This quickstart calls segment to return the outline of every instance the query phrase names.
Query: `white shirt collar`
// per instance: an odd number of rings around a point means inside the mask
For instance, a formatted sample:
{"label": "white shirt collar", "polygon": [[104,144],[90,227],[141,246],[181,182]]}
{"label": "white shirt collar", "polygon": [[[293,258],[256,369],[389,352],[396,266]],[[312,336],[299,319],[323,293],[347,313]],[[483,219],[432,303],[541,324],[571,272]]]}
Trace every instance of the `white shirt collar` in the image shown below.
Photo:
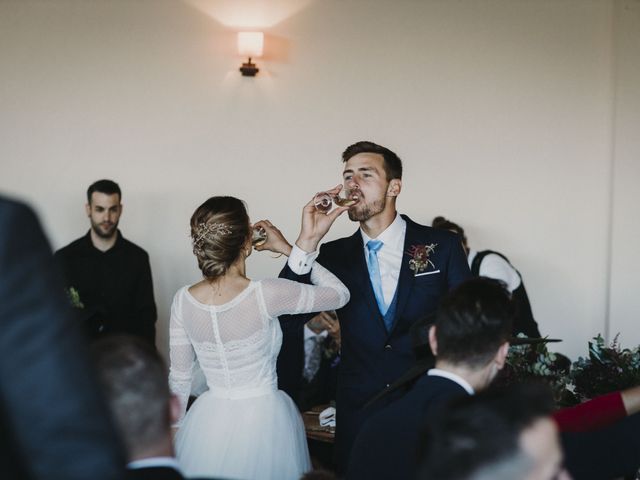
{"label": "white shirt collar", "polygon": [[328,334],[328,330],[323,330],[322,332],[318,333],[313,332],[305,323],[304,328],[304,340],[306,341],[307,339],[317,337],[322,338],[326,338]]}
{"label": "white shirt collar", "polygon": [[180,470],[178,463],[174,457],[151,457],[147,458],[133,461],[127,464],[127,469],[135,469],[157,467],[167,467],[172,468],[179,472]]}
{"label": "white shirt collar", "polygon": [[[396,250],[402,250],[404,242],[404,234],[406,227],[406,221],[396,212],[395,220],[375,239],[382,241],[384,245],[395,251]],[[363,239],[365,249],[368,241],[372,239],[360,227],[360,231]]]}
{"label": "white shirt collar", "polygon": [[470,395],[474,395],[475,392],[472,386],[463,378],[451,372],[435,368],[428,370],[427,375],[430,376],[436,376],[446,378],[456,383],[462,387]]}

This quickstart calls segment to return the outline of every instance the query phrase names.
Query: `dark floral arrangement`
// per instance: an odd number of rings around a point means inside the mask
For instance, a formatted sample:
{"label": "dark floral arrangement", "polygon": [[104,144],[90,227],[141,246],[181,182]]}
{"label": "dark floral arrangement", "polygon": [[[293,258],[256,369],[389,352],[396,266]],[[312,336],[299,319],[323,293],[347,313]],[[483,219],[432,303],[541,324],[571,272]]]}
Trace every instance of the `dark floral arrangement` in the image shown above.
{"label": "dark floral arrangement", "polygon": [[602,336],[598,334],[589,344],[589,355],[585,358],[580,357],[573,365],[568,358],[559,353],[549,352],[546,343],[515,345],[511,345],[505,366],[496,379],[495,383],[498,388],[507,388],[511,385],[527,381],[540,381],[549,384],[558,407],[571,406],[600,395],[640,385],[640,346],[633,349],[621,349],[617,335],[608,347]]}
{"label": "dark floral arrangement", "polygon": [[[549,352],[546,343],[515,345],[510,346],[505,366],[494,382],[498,388],[505,388],[518,383],[533,381],[539,381],[547,384],[552,390],[556,404],[560,406],[568,406],[575,405],[578,401],[574,394],[570,376],[571,362],[567,357],[559,353]],[[523,334],[518,336],[522,338]]]}
{"label": "dark floral arrangement", "polygon": [[594,337],[592,342],[589,342],[589,355],[586,359],[581,357],[573,364],[571,372],[572,382],[575,387],[575,392],[581,401],[614,391],[625,389],[634,386],[640,385],[640,346],[633,349],[622,349],[618,342],[619,333],[607,347],[601,335]]}

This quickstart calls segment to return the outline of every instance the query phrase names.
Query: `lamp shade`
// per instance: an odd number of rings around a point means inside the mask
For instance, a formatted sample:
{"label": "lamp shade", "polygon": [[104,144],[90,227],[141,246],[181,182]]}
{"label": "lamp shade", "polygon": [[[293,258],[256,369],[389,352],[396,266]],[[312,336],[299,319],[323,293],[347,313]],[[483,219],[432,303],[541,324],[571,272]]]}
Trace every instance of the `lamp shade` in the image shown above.
{"label": "lamp shade", "polygon": [[264,36],[262,32],[238,32],[238,51],[241,56],[254,57],[260,57],[263,53],[263,48]]}

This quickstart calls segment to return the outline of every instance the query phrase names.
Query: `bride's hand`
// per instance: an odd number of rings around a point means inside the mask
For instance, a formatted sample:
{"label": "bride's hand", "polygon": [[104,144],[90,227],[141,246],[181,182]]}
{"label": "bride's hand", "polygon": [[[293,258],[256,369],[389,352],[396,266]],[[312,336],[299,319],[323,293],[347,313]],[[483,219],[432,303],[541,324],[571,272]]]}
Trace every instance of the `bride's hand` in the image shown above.
{"label": "bride's hand", "polygon": [[[301,230],[299,236],[295,243],[300,248],[306,252],[312,252],[317,250],[318,244],[328,231],[336,219],[343,213],[349,209],[349,207],[336,207],[331,212],[326,213],[316,210],[313,199],[303,207]],[[327,192],[331,197],[337,196],[342,189],[342,185],[338,185]]]}
{"label": "bride's hand", "polygon": [[278,228],[273,225],[269,220],[262,220],[253,224],[253,228],[260,227],[265,230],[267,237],[266,242],[258,246],[254,246],[255,250],[260,251],[267,250],[276,253],[282,254],[289,256],[292,247]]}

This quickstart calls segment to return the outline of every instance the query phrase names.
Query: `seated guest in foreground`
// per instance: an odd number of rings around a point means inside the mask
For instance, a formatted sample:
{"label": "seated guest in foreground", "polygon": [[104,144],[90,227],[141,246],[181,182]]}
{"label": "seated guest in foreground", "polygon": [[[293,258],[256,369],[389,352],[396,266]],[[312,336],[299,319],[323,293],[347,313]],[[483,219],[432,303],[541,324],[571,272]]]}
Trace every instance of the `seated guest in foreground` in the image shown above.
{"label": "seated guest in foreground", "polygon": [[168,372],[159,354],[144,341],[130,336],[115,336],[103,338],[93,345],[95,363],[113,416],[118,426],[127,449],[129,459],[127,477],[131,479],[156,479],[179,480],[183,478],[173,452],[171,425],[179,416],[180,408],[178,399],[170,392],[167,379]]}
{"label": "seated guest in foreground", "polygon": [[354,445],[347,475],[348,479],[408,479],[415,477],[420,432],[425,418],[436,414],[444,403],[455,397],[470,395],[487,387],[504,364],[508,350],[513,316],[513,304],[507,291],[495,280],[477,278],[466,281],[450,293],[442,302],[429,333],[429,341],[436,358],[435,368],[428,371],[406,395],[373,416],[365,424]]}
{"label": "seated guest in foreground", "polygon": [[550,415],[553,404],[549,390],[518,385],[508,392],[500,393],[496,392],[484,393],[457,401],[443,410],[437,418],[433,418],[426,432],[426,456],[419,478],[426,480],[569,480],[570,476],[562,467],[562,452],[557,428]]}
{"label": "seated guest in foreground", "polygon": [[115,427],[111,424],[107,407],[101,396],[79,328],[73,321],[63,292],[62,281],[55,268],[49,244],[33,211],[25,205],[0,196],[0,478],[6,479],[53,480],[120,480],[123,474],[125,458]]}
{"label": "seated guest in foreground", "polygon": [[[371,418],[364,427],[356,442],[348,472],[348,480],[386,478],[403,479],[415,477],[415,468],[421,427],[440,414],[442,405],[453,397],[471,395],[487,387],[504,364],[510,331],[513,306],[508,293],[497,280],[477,278],[466,282],[453,291],[442,303],[429,336],[431,347],[436,357],[436,367],[418,380],[413,388],[406,395]],[[593,480],[618,477],[636,470],[640,463],[640,438],[636,433],[640,428],[640,414],[634,414],[604,428],[587,432],[563,433],[562,440],[568,470],[575,479]],[[633,408],[633,398],[627,402]]]}

